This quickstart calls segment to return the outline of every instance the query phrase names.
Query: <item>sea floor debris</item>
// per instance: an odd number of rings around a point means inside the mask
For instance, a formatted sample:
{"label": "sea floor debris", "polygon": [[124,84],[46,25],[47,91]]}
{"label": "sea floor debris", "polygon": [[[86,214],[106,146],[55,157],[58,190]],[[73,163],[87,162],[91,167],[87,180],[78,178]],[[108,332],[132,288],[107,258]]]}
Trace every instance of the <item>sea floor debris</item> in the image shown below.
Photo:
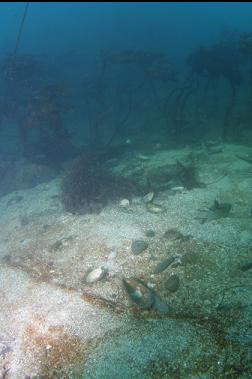
{"label": "sea floor debris", "polygon": [[[248,223],[247,206],[251,201],[248,190],[251,184],[250,178],[246,178],[237,189],[236,178],[244,168],[245,163],[235,158],[232,150],[237,149],[237,155],[242,148],[228,145],[224,149],[227,161],[234,159],[236,165],[225,179],[215,184],[213,188],[196,188],[190,191],[163,191],[156,194],[155,201],[167,211],[150,213],[143,201],[130,203],[131,212],[126,212],[117,202],[106,205],[101,213],[77,215],[65,212],[61,204],[55,205],[52,197],[59,193],[59,184],[57,180],[15,194],[23,200],[5,207],[14,196],[10,194],[0,198],[1,224],[0,267],[1,301],[0,319],[1,323],[0,354],[1,374],[11,379],[39,376],[51,378],[96,378],[103,372],[103,378],[116,378],[123,370],[125,378],[137,377],[150,378],[179,375],[182,379],[194,375],[206,377],[224,377],[228,375],[238,375],[248,378],[251,343],[249,327],[251,321],[250,286],[251,241],[249,237],[250,227]],[[232,203],[232,217],[220,217],[202,225],[197,219],[198,209],[220,198],[225,199],[218,204]],[[182,150],[168,151],[156,151],[145,164],[153,166],[176,159],[186,153]],[[141,241],[141,254],[132,254],[132,241]],[[128,295],[122,282],[123,278],[131,285],[133,299]],[[211,172],[211,161],[201,167],[201,175]],[[24,213],[30,219],[29,224],[19,222]],[[92,276],[90,285],[84,282],[88,275]]]}

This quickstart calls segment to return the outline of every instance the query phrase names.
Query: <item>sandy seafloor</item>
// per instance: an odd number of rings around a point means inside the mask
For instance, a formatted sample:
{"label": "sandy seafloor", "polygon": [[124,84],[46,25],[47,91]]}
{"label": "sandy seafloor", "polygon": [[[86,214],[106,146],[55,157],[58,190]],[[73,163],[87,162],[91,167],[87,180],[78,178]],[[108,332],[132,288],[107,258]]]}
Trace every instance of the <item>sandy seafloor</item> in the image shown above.
{"label": "sandy seafloor", "polygon": [[[134,198],[128,207],[124,208],[118,203],[108,204],[100,214],[74,215],[65,212],[60,201],[59,180],[54,180],[31,189],[8,194],[0,199],[0,290],[1,296],[0,319],[0,378],[107,378],[252,378],[252,269],[242,270],[242,265],[252,262],[252,165],[235,157],[239,155],[252,155],[252,148],[235,145],[219,145],[222,151],[217,154],[207,155],[202,147],[194,150],[199,156],[200,177],[203,183],[215,182],[201,188],[176,192],[164,191],[156,194],[155,203],[162,205],[166,210],[162,213],[150,213],[141,198]],[[170,305],[167,313],[137,309],[129,300],[122,285],[122,278],[139,277],[156,291],[162,301]],[[192,149],[168,150],[161,148],[144,160],[133,155],[118,164],[117,170],[129,171],[138,164],[152,169],[181,159],[189,153]],[[215,200],[231,203],[232,209],[228,217],[216,219],[209,218],[202,222],[203,209],[211,206]],[[109,273],[104,279],[88,286],[84,279],[88,271],[104,265]],[[161,260],[174,255],[178,256],[173,264],[160,274],[153,275],[153,269]],[[148,249],[138,256],[131,253],[131,244],[134,239],[148,240]],[[180,285],[176,292],[169,292],[165,285],[167,278],[173,274],[179,275]],[[164,238],[164,232],[174,228],[182,234],[180,238]],[[151,228],[155,233],[155,237],[146,237],[145,232]]]}

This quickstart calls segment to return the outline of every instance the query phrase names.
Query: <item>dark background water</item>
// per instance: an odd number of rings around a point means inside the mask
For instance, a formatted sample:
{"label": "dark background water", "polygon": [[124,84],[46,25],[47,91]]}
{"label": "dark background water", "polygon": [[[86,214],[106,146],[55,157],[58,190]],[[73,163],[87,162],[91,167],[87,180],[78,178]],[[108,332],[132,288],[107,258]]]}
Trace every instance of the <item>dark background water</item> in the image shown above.
{"label": "dark background water", "polygon": [[[247,36],[245,52],[241,50],[241,33],[251,32],[252,4],[246,3],[41,3],[29,4],[16,57],[12,56],[26,3],[1,3],[0,22],[0,151],[3,162],[24,159],[29,162],[61,169],[62,163],[75,156],[83,149],[93,149],[107,148],[112,145],[137,147],[160,141],[178,146],[200,142],[205,139],[218,138],[233,142],[252,141],[250,122],[251,113],[250,36]],[[202,53],[201,46],[209,52],[206,58]]]}
{"label": "dark background water", "polygon": [[[172,57],[182,59],[194,48],[202,44],[218,40],[221,29],[229,27],[244,31],[251,30],[252,5],[248,3],[182,3],[113,3],[50,3],[46,4],[37,2],[30,6],[23,34],[20,52],[39,54],[47,54],[55,56],[75,49],[85,55],[94,57],[100,49],[144,49],[160,51],[164,51]],[[0,48],[2,52],[7,52],[14,47],[17,30],[25,3],[14,3],[1,3],[0,25],[1,31]]]}

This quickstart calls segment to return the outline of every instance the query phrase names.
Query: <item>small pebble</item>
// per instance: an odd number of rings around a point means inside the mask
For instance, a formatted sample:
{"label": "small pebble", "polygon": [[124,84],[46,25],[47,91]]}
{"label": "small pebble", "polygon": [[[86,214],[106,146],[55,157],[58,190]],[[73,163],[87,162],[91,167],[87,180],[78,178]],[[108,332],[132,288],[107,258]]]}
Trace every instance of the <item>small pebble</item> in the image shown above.
{"label": "small pebble", "polygon": [[11,255],[4,255],[2,259],[2,261],[7,263],[10,262],[11,262]]}
{"label": "small pebble", "polygon": [[171,275],[167,280],[165,286],[170,292],[174,292],[178,290],[180,283],[178,275],[174,274],[175,275]]}
{"label": "small pebble", "polygon": [[242,271],[246,271],[252,269],[252,261],[248,261],[248,262],[242,264],[241,267],[240,267]]}
{"label": "small pebble", "polygon": [[26,215],[24,215],[20,217],[20,224],[21,226],[25,226],[29,224],[30,221],[28,216]]}
{"label": "small pebble", "polygon": [[50,229],[50,225],[49,224],[46,224],[42,225],[42,230],[45,232],[49,230]]}
{"label": "small pebble", "polygon": [[148,237],[154,237],[155,236],[155,232],[151,229],[145,231],[145,235]]}
{"label": "small pebble", "polygon": [[131,250],[134,255],[138,255],[142,253],[142,252],[148,248],[148,242],[143,240],[133,240],[131,246]]}

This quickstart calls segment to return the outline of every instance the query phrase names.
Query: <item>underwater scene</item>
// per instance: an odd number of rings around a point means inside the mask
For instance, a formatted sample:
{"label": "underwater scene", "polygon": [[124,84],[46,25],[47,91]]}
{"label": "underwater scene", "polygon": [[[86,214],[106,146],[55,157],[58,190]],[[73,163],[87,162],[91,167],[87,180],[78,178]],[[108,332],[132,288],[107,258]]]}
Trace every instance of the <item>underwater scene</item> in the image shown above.
{"label": "underwater scene", "polygon": [[59,2],[2,2],[0,6],[0,301],[0,379],[221,379],[252,378],[252,3],[166,2],[123,3]]}

